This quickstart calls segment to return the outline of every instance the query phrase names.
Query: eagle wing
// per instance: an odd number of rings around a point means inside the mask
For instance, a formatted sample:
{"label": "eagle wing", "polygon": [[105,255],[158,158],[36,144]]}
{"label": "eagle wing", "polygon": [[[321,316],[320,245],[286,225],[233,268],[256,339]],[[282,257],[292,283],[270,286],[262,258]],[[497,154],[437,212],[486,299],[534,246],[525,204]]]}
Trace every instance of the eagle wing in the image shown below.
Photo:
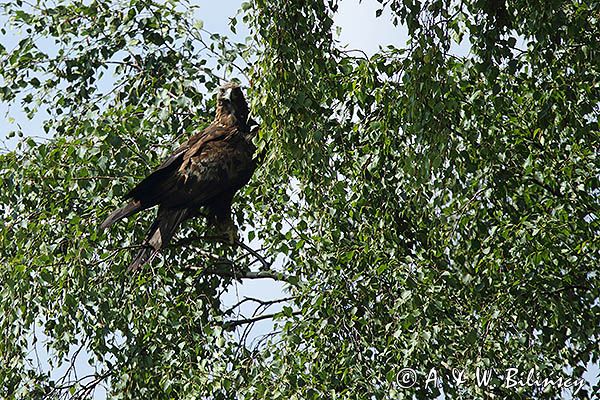
{"label": "eagle wing", "polygon": [[[193,136],[185,143],[181,146],[153,172],[145,178],[124,197],[127,198],[140,201],[147,208],[151,207],[167,199],[178,191],[186,192],[185,187],[185,177],[181,173],[181,168],[184,163],[198,153],[202,153],[206,144],[227,137],[228,130],[211,125],[199,134]],[[181,196],[185,193],[177,193]]]}
{"label": "eagle wing", "polygon": [[147,208],[159,204],[169,208],[197,207],[205,204],[207,200],[219,195],[223,191],[230,190],[230,184],[235,184],[235,174],[236,160],[239,161],[240,156],[236,141],[231,139],[237,133],[237,128],[218,125],[211,125],[199,134],[192,137],[169,157],[151,174],[144,179],[125,196],[139,201]]}

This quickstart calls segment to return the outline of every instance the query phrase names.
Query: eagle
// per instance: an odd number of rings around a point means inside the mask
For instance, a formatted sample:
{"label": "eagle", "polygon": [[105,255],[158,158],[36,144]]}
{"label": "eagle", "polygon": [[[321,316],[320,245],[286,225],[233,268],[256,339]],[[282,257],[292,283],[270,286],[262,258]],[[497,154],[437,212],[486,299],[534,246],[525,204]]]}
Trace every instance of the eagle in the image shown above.
{"label": "eagle", "polygon": [[206,211],[209,224],[216,226],[226,233],[229,241],[234,242],[238,234],[231,217],[232,200],[236,192],[248,183],[256,168],[255,147],[251,141],[258,129],[258,125],[249,117],[249,109],[241,88],[236,83],[227,83],[218,89],[215,118],[207,128],[192,136],[169,156],[159,167],[124,196],[128,203],[111,213],[99,227],[103,230],[120,220],[143,210],[158,206],[157,216],[151,226],[139,252],[128,267],[134,271],[153,259],[168,243],[183,222],[198,215],[201,209]]}

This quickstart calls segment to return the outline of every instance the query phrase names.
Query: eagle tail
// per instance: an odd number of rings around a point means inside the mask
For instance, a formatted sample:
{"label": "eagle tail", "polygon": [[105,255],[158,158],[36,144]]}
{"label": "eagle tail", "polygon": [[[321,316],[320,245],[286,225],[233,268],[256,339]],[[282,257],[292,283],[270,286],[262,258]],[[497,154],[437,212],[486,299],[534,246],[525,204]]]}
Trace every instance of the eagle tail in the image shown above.
{"label": "eagle tail", "polygon": [[151,262],[158,254],[160,250],[167,246],[180,224],[191,216],[189,209],[167,209],[159,208],[158,214],[156,219],[150,227],[147,237],[142,245],[143,247],[138,253],[129,266],[129,271],[136,271],[145,264]]}
{"label": "eagle tail", "polygon": [[143,209],[141,201],[137,200],[133,200],[124,206],[112,212],[104,221],[100,226],[100,230],[103,230],[112,225],[118,221],[135,213]]}

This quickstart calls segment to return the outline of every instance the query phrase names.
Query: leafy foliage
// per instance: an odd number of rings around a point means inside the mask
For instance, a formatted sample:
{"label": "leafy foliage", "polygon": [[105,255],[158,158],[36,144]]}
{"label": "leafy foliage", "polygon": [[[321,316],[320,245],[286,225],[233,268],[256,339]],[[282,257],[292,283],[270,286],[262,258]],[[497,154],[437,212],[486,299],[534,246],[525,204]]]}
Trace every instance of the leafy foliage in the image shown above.
{"label": "leafy foliage", "polygon": [[[0,390],[10,398],[88,396],[98,384],[109,384],[111,398],[411,398],[433,398],[441,389],[418,385],[403,390],[397,377],[404,367],[417,368],[421,382],[430,368],[462,368],[472,377],[476,368],[535,370],[542,375],[581,377],[589,362],[599,362],[600,295],[598,269],[599,103],[600,6],[591,1],[378,1],[391,12],[393,22],[407,27],[411,38],[404,49],[391,46],[369,56],[342,48],[333,34],[337,1],[275,2],[260,0],[242,4],[242,17],[252,36],[244,45],[207,32],[193,19],[193,8],[174,2],[96,0],[58,5],[13,2],[3,5],[13,24],[27,33],[14,50],[2,49],[2,100],[21,103],[25,111],[48,110],[48,141],[23,140],[15,150],[0,155],[2,270],[0,274]],[[206,93],[218,85],[218,72],[248,74],[253,113],[262,122],[258,148],[266,150],[265,161],[239,202],[238,220],[252,227],[248,238],[259,237],[265,247],[260,254],[187,237],[207,236],[202,220],[188,225],[180,236],[187,246],[175,246],[159,264],[134,277],[125,272],[131,246],[143,235],[144,223],[131,221],[99,236],[96,225],[122,195],[184,137],[206,125],[214,105]],[[246,276],[255,259],[267,266],[279,259],[279,273],[264,271],[265,276],[287,280],[293,300],[278,315],[282,331],[255,347],[244,346],[230,331],[236,325],[219,301],[235,277]],[[32,368],[26,357],[41,330],[54,367],[72,359],[81,346],[98,372],[88,379],[56,378]],[[497,381],[488,388],[442,381],[444,394],[452,397],[557,398],[561,388],[505,388]],[[462,57],[453,50],[464,38],[469,40],[472,52]],[[592,398],[599,388],[584,387],[575,397]]]}

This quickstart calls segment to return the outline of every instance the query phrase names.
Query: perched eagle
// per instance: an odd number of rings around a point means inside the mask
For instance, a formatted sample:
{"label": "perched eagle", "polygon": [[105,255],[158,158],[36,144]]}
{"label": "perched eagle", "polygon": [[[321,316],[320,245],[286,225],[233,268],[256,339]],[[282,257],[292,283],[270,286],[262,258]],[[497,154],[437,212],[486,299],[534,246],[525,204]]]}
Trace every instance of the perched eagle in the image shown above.
{"label": "perched eagle", "polygon": [[219,88],[215,119],[206,129],[192,136],[169,157],[152,173],[144,179],[124,197],[130,202],[111,213],[101,225],[100,229],[105,229],[121,219],[157,205],[159,206],[156,219],[150,228],[142,248],[130,265],[130,270],[135,270],[153,259],[168,243],[182,222],[197,215],[201,207],[209,213],[209,220],[212,224],[225,228],[232,242],[235,232],[235,226],[231,218],[231,207],[234,194],[248,182],[257,166],[254,156],[255,148],[251,140],[259,127],[249,117],[248,106],[239,85],[229,83]]}

